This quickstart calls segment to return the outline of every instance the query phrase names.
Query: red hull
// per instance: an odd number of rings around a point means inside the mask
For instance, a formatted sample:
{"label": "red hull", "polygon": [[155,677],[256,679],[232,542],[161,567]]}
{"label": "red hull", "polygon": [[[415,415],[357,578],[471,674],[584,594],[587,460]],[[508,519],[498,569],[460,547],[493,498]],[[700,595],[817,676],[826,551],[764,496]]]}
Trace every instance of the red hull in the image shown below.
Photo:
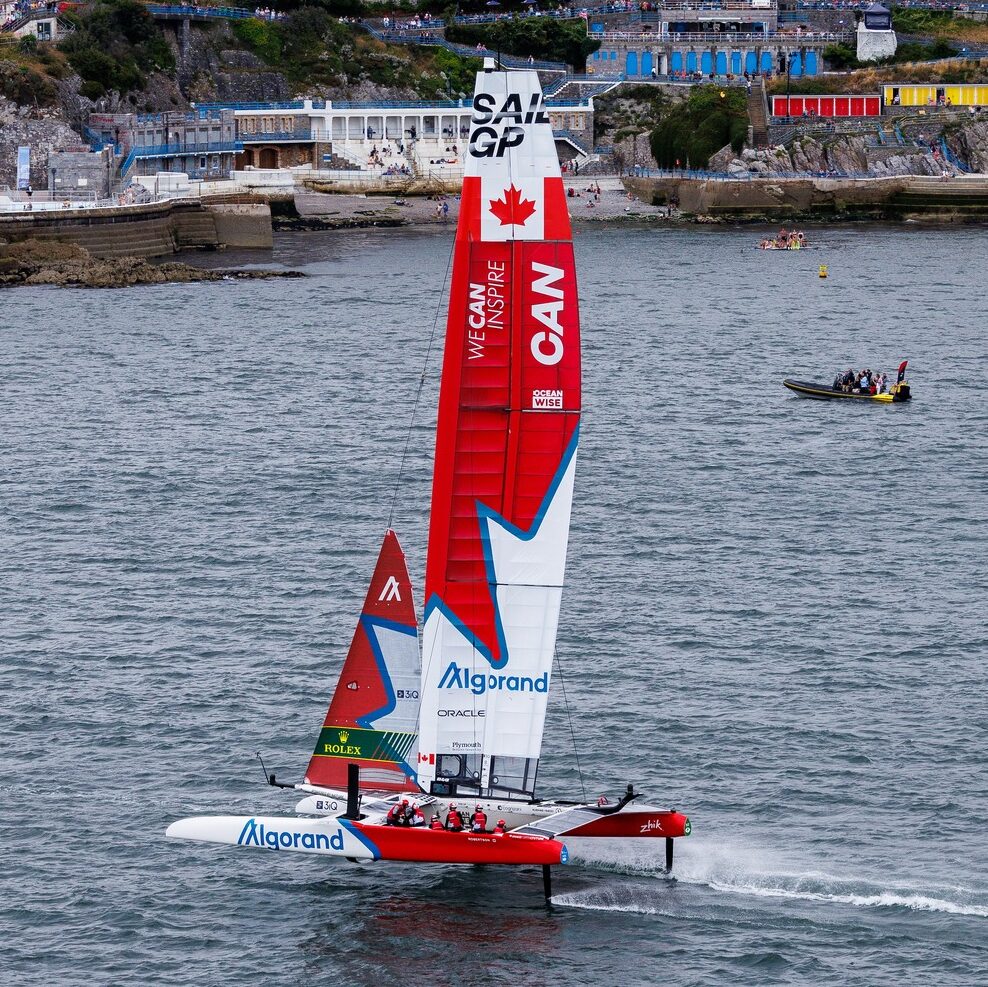
{"label": "red hull", "polygon": [[567,831],[563,835],[567,837],[601,837],[622,838],[667,837],[675,838],[689,835],[691,829],[688,817],[682,813],[671,811],[649,811],[627,811],[599,817],[590,822]]}
{"label": "red hull", "polygon": [[420,828],[409,828],[351,823],[352,828],[359,831],[377,851],[380,859],[415,862],[472,864],[557,865],[566,862],[568,854],[564,845],[558,840],[509,834],[501,835],[447,832]]}

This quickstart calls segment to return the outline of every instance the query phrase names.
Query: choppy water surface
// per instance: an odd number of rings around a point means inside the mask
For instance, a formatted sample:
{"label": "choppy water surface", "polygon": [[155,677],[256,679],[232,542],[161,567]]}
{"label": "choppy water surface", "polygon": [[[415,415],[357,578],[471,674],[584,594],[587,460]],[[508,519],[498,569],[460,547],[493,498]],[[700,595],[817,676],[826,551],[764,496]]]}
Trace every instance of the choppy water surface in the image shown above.
{"label": "choppy water surface", "polygon": [[[276,261],[308,270],[308,281],[166,286],[115,292],[17,290],[0,295],[0,461],[3,894],[0,904],[0,981],[15,984],[438,983],[983,984],[988,968],[988,717],[986,713],[984,232],[842,227],[812,234],[821,251],[790,254],[750,251],[759,231],[591,231],[578,236],[586,358],[586,408],[560,652],[588,794],[635,785],[692,815],[695,835],[678,844],[677,881],[661,877],[658,856],[558,871],[553,909],[543,908],[537,872],[349,864],[164,841],[166,823],[193,812],[289,812],[295,799],[262,786],[255,749],[285,778],[298,778],[307,760],[378,549],[448,257],[449,239],[430,235],[303,235],[279,240]],[[783,375],[824,376],[850,364],[889,369],[908,356],[916,398],[910,407],[833,406],[789,397]],[[439,352],[434,352],[395,517],[420,588]],[[579,790],[568,723],[558,700],[551,709],[540,785],[545,793]]]}

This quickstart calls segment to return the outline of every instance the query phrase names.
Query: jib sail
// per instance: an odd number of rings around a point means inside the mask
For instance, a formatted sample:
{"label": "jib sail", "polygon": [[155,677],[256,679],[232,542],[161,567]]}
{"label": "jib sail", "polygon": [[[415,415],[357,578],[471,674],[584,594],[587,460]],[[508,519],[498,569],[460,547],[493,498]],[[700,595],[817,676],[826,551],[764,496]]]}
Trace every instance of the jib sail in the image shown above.
{"label": "jib sail", "polygon": [[478,76],[456,244],[440,397],[427,569],[418,773],[422,787],[438,794],[468,792],[533,796],[542,739],[567,551],[581,396],[578,302],[569,218],[552,131],[536,72],[496,72],[490,66]]}
{"label": "jib sail", "polygon": [[360,785],[363,790],[386,791],[415,790],[416,732],[420,679],[417,627],[409,577],[403,552],[394,531],[387,531],[354,636],[305,777],[307,783],[339,789],[346,789],[348,762],[360,765]]}

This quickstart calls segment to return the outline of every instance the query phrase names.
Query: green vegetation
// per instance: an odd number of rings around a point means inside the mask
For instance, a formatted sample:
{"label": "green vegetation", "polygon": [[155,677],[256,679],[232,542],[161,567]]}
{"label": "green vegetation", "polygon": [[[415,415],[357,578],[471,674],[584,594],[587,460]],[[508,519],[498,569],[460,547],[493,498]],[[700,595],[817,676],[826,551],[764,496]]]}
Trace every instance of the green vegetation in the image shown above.
{"label": "green vegetation", "polygon": [[988,24],[961,17],[954,17],[950,11],[943,11],[916,9],[894,9],[893,14],[893,27],[898,32],[904,34],[928,36],[940,39],[950,39],[956,42],[966,42],[983,43],[988,42]]}
{"label": "green vegetation", "polygon": [[897,65],[912,62],[932,61],[956,56],[957,52],[954,46],[942,38],[935,38],[929,43],[907,42],[899,44],[894,56],[872,63],[857,60],[855,47],[849,44],[837,44],[829,46],[824,50],[823,55],[828,66],[834,70],[845,71],[864,68],[870,65]]}
{"label": "green vegetation", "polygon": [[55,104],[57,96],[57,90],[50,79],[30,65],[4,60],[0,64],[0,95],[16,103],[25,105],[48,106]]}
{"label": "green vegetation", "polygon": [[717,86],[701,86],[693,89],[687,100],[673,107],[651,134],[652,155],[660,167],[670,168],[676,165],[677,159],[683,166],[688,162],[693,167],[704,167],[712,155],[729,143],[737,154],[743,147],[749,123],[745,90],[737,88],[721,88]]}
{"label": "green vegetation", "polygon": [[446,38],[453,42],[474,46],[479,43],[492,50],[523,57],[531,56],[537,59],[562,62],[582,70],[588,56],[600,47],[600,42],[587,38],[585,21],[548,18],[504,19],[493,24],[477,25],[449,25],[446,30]]}
{"label": "green vegetation", "polygon": [[845,71],[855,68],[861,67],[863,63],[859,62],[856,55],[856,48],[853,44],[840,43],[826,47],[823,52],[823,57],[827,66],[834,70]]}
{"label": "green vegetation", "polygon": [[892,58],[886,61],[890,64],[898,64],[916,61],[930,61],[957,56],[956,48],[942,38],[938,38],[929,44],[907,42],[898,45],[896,53]]}
{"label": "green vegetation", "polygon": [[463,58],[444,49],[409,46],[388,46],[350,24],[342,22],[321,5],[304,7],[290,14],[285,21],[274,22],[252,19],[233,23],[233,32],[243,46],[298,86],[329,86],[363,80],[389,87],[412,89],[425,98],[472,91],[473,76],[479,66],[477,59]]}
{"label": "green vegetation", "polygon": [[951,11],[941,11],[921,9],[894,8],[892,12],[893,25],[894,31],[910,34],[934,34],[939,33],[954,19]]}
{"label": "green vegetation", "polygon": [[83,12],[71,15],[77,29],[61,44],[72,67],[84,79],[81,94],[96,99],[112,89],[124,93],[145,86],[147,72],[168,70],[174,67],[174,59],[161,31],[141,4],[130,0],[98,0],[95,4]]}
{"label": "green vegetation", "polygon": [[257,19],[233,21],[231,26],[233,34],[246,48],[271,65],[278,64],[281,59],[283,42],[281,27],[275,22]]}

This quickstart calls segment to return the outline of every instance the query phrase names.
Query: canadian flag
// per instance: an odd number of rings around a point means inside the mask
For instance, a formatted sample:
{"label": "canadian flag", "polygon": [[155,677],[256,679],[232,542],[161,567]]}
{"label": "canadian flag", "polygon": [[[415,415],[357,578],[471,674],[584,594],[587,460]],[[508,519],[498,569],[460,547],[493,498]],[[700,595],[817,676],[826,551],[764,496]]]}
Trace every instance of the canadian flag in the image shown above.
{"label": "canadian flag", "polygon": [[435,754],[426,754],[419,751],[418,758],[418,763],[428,763],[434,765],[435,763]]}

